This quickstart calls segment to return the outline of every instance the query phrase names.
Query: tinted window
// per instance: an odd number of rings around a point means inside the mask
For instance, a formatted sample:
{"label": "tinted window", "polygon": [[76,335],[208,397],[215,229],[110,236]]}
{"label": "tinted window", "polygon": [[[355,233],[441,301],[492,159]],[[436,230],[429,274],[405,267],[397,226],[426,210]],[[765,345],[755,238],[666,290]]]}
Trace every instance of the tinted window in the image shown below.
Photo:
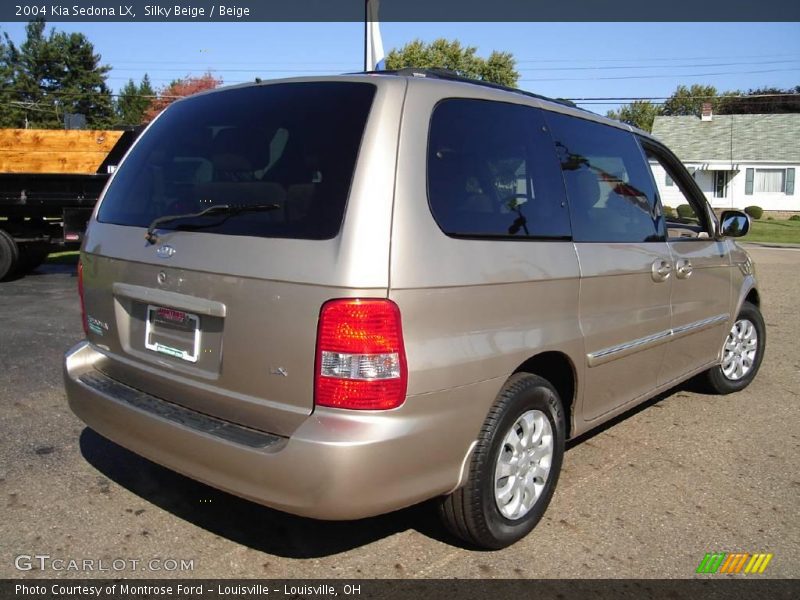
{"label": "tinted window", "polygon": [[215,204],[247,205],[274,204],[279,208],[265,212],[250,212],[179,219],[162,224],[161,228],[186,229],[232,235],[321,239],[334,237],[340,229],[358,150],[375,89],[371,84],[333,82],[280,84],[234,89],[189,98],[170,107],[139,141],[116,175],[99,210],[98,221],[146,228],[157,216],[193,214]]}
{"label": "tinted window", "polygon": [[563,186],[549,136],[543,129],[543,118],[537,109],[512,104],[464,99],[450,99],[438,104],[432,116],[428,153],[428,187],[431,210],[438,224],[445,233],[452,235],[513,238],[570,238],[569,216],[565,201]]}
{"label": "tinted window", "polygon": [[641,150],[632,134],[616,128],[582,119],[548,112],[546,118],[550,125],[568,194],[575,241],[632,242],[656,241],[664,238],[663,226],[649,169]]}

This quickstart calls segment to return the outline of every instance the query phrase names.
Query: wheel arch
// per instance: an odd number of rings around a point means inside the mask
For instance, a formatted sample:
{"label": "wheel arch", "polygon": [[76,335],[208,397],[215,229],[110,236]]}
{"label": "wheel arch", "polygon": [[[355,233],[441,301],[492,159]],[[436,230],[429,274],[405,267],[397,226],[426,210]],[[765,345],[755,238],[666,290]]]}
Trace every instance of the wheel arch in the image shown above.
{"label": "wheel arch", "polygon": [[[750,302],[750,303],[755,305],[759,310],[761,307],[761,301],[760,294],[756,288],[752,287],[747,293],[744,298],[744,301]],[[741,309],[741,301],[739,307]]]}
{"label": "wheel arch", "polygon": [[512,374],[523,372],[540,376],[550,382],[556,389],[561,399],[565,413],[565,423],[567,428],[566,439],[572,438],[574,408],[576,396],[577,382],[577,371],[573,362],[568,355],[559,351],[545,351],[529,358],[515,369]]}
{"label": "wheel arch", "polygon": [[760,310],[762,301],[760,292],[757,287],[755,277],[751,274],[746,276],[741,285],[733,312],[730,316],[731,325],[736,319],[745,301],[749,302],[756,306]]}

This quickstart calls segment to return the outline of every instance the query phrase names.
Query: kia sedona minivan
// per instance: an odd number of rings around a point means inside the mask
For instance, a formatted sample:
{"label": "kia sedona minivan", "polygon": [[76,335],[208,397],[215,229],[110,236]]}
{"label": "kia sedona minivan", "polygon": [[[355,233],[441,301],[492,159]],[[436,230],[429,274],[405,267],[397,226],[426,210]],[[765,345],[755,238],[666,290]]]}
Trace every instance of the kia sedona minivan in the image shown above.
{"label": "kia sedona minivan", "polygon": [[[566,441],[701,372],[715,393],[737,392],[753,381],[764,353],[765,333],[753,263],[732,238],[748,233],[748,216],[730,210],[717,219],[690,175],[668,149],[645,132],[534,94],[459,79],[444,72],[406,71],[283,80],[224,88],[180,100],[164,111],[137,141],[111,179],[94,213],[82,248],[79,276],[85,338],[65,357],[65,381],[70,407],[90,428],[145,457],[215,487],[286,512],[321,519],[359,519],[434,499],[448,529],[471,545],[501,549],[525,536],[541,518],[555,490]],[[658,189],[668,174],[695,217],[665,218]]]}

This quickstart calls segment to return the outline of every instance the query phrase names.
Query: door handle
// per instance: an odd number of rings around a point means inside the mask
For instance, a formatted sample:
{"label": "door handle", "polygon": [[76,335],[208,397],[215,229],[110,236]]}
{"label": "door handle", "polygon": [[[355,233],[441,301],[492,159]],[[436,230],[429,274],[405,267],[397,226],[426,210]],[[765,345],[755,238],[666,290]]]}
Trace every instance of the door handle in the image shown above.
{"label": "door handle", "polygon": [[668,279],[672,272],[672,265],[667,259],[658,259],[652,263],[651,273],[652,279],[656,282],[663,282]]}
{"label": "door handle", "polygon": [[687,259],[680,259],[676,264],[676,274],[677,278],[682,279],[686,279],[691,275],[693,270],[691,262]]}

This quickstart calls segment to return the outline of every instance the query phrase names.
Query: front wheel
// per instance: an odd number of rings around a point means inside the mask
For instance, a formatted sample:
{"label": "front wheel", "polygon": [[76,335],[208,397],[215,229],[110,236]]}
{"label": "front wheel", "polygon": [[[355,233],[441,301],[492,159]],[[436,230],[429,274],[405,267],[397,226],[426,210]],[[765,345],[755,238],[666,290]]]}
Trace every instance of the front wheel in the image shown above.
{"label": "front wheel", "polygon": [[739,391],[747,387],[755,377],[762,361],[766,339],[766,328],[761,314],[758,308],[752,303],[745,301],[723,345],[721,363],[707,371],[707,382],[712,391],[719,394],[727,394]]}
{"label": "front wheel", "polygon": [[471,460],[469,476],[466,484],[443,499],[440,504],[440,515],[446,527],[459,538],[480,547],[498,549],[511,545],[529,533],[542,517],[550,501],[557,482],[563,458],[566,427],[563,407],[557,391],[549,382],[535,375],[519,373],[512,376],[504,386],[483,425]]}

